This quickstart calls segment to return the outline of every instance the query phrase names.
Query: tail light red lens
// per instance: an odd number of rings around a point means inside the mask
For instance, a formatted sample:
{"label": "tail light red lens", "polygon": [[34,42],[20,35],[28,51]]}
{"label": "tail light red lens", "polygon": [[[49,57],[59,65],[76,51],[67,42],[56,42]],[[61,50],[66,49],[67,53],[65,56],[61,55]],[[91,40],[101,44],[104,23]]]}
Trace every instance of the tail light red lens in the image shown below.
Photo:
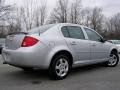
{"label": "tail light red lens", "polygon": [[21,46],[24,47],[29,47],[34,45],[40,40],[38,40],[35,38],[29,36],[25,36],[24,40],[23,41]]}

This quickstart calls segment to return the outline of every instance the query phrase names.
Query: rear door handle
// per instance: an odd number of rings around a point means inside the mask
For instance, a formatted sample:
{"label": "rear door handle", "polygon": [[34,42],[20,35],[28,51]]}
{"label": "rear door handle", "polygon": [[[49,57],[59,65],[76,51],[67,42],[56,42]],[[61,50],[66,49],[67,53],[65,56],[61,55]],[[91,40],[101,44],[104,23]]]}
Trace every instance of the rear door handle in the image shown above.
{"label": "rear door handle", "polygon": [[92,44],[92,46],[96,46],[96,44]]}
{"label": "rear door handle", "polygon": [[74,41],[70,43],[72,44],[70,45],[76,45],[78,44]]}

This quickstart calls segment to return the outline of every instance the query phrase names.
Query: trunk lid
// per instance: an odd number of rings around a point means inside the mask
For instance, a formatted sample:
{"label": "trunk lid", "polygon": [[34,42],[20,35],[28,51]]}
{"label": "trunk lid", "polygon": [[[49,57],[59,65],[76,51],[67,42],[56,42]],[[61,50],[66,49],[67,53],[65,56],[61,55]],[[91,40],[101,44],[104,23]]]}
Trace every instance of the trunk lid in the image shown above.
{"label": "trunk lid", "polygon": [[8,35],[5,42],[5,46],[7,49],[11,49],[14,50],[20,48],[22,44],[23,40],[24,39],[26,35],[39,35],[39,36],[45,32],[49,29],[53,27],[55,25],[53,24],[49,24],[51,25],[46,25],[38,27],[32,29],[28,32],[18,32],[12,33]]}
{"label": "trunk lid", "polygon": [[24,38],[25,37],[27,33],[21,32],[17,33],[19,32],[15,33],[13,33],[8,35],[5,42],[5,47],[8,49],[14,50],[20,48]]}

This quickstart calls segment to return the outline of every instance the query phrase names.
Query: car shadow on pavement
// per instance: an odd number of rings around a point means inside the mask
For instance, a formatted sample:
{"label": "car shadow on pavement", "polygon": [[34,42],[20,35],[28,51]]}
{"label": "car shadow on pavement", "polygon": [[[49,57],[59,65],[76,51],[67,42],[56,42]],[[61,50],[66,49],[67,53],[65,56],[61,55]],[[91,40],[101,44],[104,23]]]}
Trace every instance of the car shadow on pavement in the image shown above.
{"label": "car shadow on pavement", "polygon": [[70,74],[69,77],[72,78],[70,77],[83,76],[83,78],[86,74],[86,76],[95,74],[100,72],[104,70],[106,70],[110,67],[105,66],[102,62],[102,64],[98,64],[88,65],[77,67],[72,69]]}
{"label": "car shadow on pavement", "polygon": [[48,74],[47,70],[35,70],[29,71],[25,71],[21,69],[18,69],[20,70],[13,72],[15,73],[10,73],[14,76],[17,76],[17,78],[22,79],[36,80],[46,80],[50,78],[48,78]]}
{"label": "car shadow on pavement", "polygon": [[[46,81],[50,80],[49,77],[48,71],[46,70],[41,70],[37,69],[32,71],[24,71],[21,69],[16,68],[12,67],[13,68],[15,69],[11,69],[12,71],[11,72],[7,72],[7,74],[8,74],[10,78],[21,80],[29,80],[34,82],[32,83],[39,83],[36,81],[40,80],[38,81]],[[94,64],[96,65],[92,65],[84,66],[72,69],[70,74],[67,79],[72,78],[73,78],[77,75],[81,75],[82,74],[83,75],[87,73],[90,73],[91,71],[95,72],[95,70],[98,70],[106,68],[107,67],[102,66],[104,65],[98,64]]]}
{"label": "car shadow on pavement", "polygon": [[83,74],[87,72],[89,73],[89,72],[102,69],[106,68],[107,67],[103,64],[95,64],[91,65],[87,65],[74,68],[71,70],[71,74],[83,73]]}

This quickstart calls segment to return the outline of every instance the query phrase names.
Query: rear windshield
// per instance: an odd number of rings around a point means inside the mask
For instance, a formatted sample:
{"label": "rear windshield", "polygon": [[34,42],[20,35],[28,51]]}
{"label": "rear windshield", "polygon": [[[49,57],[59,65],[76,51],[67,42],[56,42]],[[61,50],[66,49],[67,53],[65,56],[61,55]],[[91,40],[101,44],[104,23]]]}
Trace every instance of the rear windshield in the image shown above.
{"label": "rear windshield", "polygon": [[29,34],[38,34],[36,33],[42,34],[43,33],[54,26],[54,24],[49,24],[51,25],[46,25],[35,28],[31,29],[28,33]]}

